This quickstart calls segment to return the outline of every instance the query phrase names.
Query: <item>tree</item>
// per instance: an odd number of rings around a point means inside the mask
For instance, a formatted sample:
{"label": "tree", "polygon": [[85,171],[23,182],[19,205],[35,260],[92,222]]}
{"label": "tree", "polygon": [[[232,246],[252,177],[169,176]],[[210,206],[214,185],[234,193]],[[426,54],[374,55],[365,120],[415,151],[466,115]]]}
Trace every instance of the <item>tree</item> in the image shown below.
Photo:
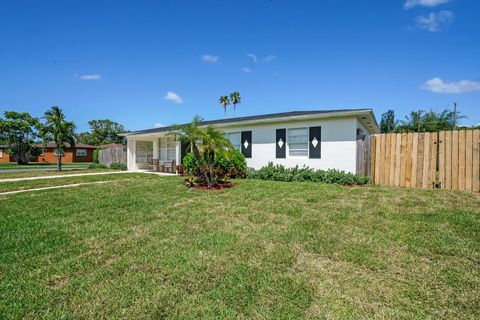
{"label": "tree", "polygon": [[[453,130],[455,126],[455,116],[455,112],[447,109],[441,112],[431,111],[427,112],[423,110],[413,111],[405,117],[405,120],[401,121],[397,127],[395,131],[402,132],[436,132],[444,130]],[[461,119],[466,117],[461,115],[457,111],[456,119]]]}
{"label": "tree", "polygon": [[67,121],[65,115],[58,106],[53,106],[49,110],[45,112],[45,116],[46,122],[42,127],[41,131],[44,143],[53,142],[56,144],[57,171],[61,171],[62,167],[61,159],[64,154],[66,147],[66,143],[69,143],[72,148],[75,146],[75,123]]}
{"label": "tree", "polygon": [[234,112],[238,103],[239,105],[241,101],[241,97],[239,92],[234,92],[230,94],[230,102],[233,104],[234,108]]}
{"label": "tree", "polygon": [[382,114],[382,116],[380,124],[380,129],[381,133],[389,133],[394,131],[398,123],[399,122],[395,120],[395,115],[394,110],[388,110],[387,112]]}
{"label": "tree", "polygon": [[229,96],[221,96],[219,99],[219,103],[223,106],[225,115],[226,117],[226,109],[229,104],[230,106],[230,101],[228,97]]}
{"label": "tree", "polygon": [[184,143],[188,143],[194,155],[200,171],[202,176],[210,188],[213,184],[210,178],[205,169],[205,162],[203,156],[201,155],[198,143],[203,141],[204,135],[204,130],[200,127],[203,120],[200,116],[196,115],[190,124],[182,125],[173,125],[173,131],[168,134],[174,137],[175,139]]}
{"label": "tree", "polygon": [[10,111],[4,112],[4,119],[0,119],[0,140],[1,140],[8,145],[8,152],[13,159],[19,164],[27,164],[31,157],[34,150],[34,143],[36,138],[38,138],[38,131],[40,123],[38,119],[33,117],[28,112],[21,113]]}
{"label": "tree", "polygon": [[112,143],[125,144],[125,138],[118,134],[126,132],[123,125],[105,118],[104,120],[92,120],[88,122],[90,128],[90,132],[82,132],[78,137],[78,142],[94,145],[99,145]]}
{"label": "tree", "polygon": [[213,184],[217,184],[217,178],[214,169],[215,153],[217,152],[221,153],[225,156],[227,155],[227,151],[233,149],[233,147],[229,139],[225,135],[225,134],[212,126],[208,126],[203,132],[202,142],[201,147],[204,153],[204,159],[206,160],[209,171],[210,179]]}

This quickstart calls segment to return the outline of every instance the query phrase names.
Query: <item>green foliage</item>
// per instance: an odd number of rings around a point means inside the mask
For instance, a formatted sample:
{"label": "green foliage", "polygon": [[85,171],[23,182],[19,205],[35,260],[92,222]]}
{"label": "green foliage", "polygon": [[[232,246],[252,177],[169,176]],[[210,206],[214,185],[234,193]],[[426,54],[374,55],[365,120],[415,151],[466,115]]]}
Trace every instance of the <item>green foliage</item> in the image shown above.
{"label": "green foliage", "polygon": [[98,147],[94,150],[93,155],[93,163],[99,163],[99,154],[100,148]]}
{"label": "green foliage", "polygon": [[395,120],[395,115],[394,110],[388,110],[386,113],[382,114],[382,116],[380,124],[380,129],[381,133],[389,133],[394,131],[398,123],[399,122]]}
{"label": "green foliage", "polygon": [[[247,171],[247,166],[245,158],[243,154],[239,151],[235,149],[232,149],[225,152],[216,152],[214,159],[213,168],[216,174],[223,179],[228,178],[245,178]],[[190,151],[183,159],[183,164],[187,173],[194,176],[198,175],[199,168],[194,154]]]}
{"label": "green foliage", "polygon": [[28,113],[10,112],[4,112],[4,119],[0,118],[0,140],[4,143],[8,145],[8,152],[13,159],[19,164],[26,164],[30,159],[34,150],[34,141],[39,137],[39,129],[40,123],[38,119],[33,117]]}
{"label": "green foliage", "polygon": [[92,120],[88,122],[90,128],[90,132],[83,132],[79,134],[78,138],[78,142],[97,146],[104,144],[114,143],[125,144],[126,138],[118,135],[125,132],[124,126],[116,122],[106,119],[104,120]]}
{"label": "green foliage", "polygon": [[280,181],[285,181],[289,182],[294,181],[309,181],[314,182],[347,185],[365,185],[371,182],[369,178],[333,169],[327,170],[317,170],[306,167],[301,168],[297,166],[292,168],[286,168],[281,165],[274,165],[271,161],[268,165],[258,170],[250,169],[248,172],[247,178],[256,179]]}
{"label": "green foliage", "polygon": [[126,171],[127,169],[127,164],[125,163],[111,163],[110,165],[110,169],[117,170]]}
{"label": "green foliage", "polygon": [[57,153],[57,171],[61,171],[62,166],[61,160],[62,156],[67,148],[66,143],[70,144],[70,146],[74,146],[76,142],[75,139],[75,129],[76,127],[74,123],[66,120],[66,117],[61,108],[54,106],[45,113],[46,124],[42,125],[40,129],[41,135],[45,143],[52,142],[56,143]]}
{"label": "green foliage", "polygon": [[[455,113],[447,109],[441,112],[429,111],[427,112],[423,110],[413,111],[405,117],[405,120],[401,121],[399,125],[395,129],[396,132],[435,132],[443,130],[453,130],[455,126]],[[461,115],[457,111],[456,121],[465,117]]]}
{"label": "green foliage", "polygon": [[93,163],[89,165],[88,169],[105,169],[108,167],[104,165],[105,164],[95,163]]}

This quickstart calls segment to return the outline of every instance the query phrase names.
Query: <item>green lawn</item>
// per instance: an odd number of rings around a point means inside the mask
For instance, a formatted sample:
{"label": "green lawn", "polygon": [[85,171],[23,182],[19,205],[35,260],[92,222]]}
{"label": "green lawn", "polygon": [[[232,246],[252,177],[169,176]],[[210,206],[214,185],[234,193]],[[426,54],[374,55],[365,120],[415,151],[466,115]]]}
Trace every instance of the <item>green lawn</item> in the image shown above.
{"label": "green lawn", "polygon": [[110,184],[25,193],[0,197],[0,318],[179,318],[186,319],[209,318],[284,318],[480,318],[480,195],[466,192],[385,188],[355,188],[309,183],[290,183],[240,179],[236,187],[219,191],[198,191],[185,189],[182,178],[139,174],[124,174],[103,179],[120,179]]}
{"label": "green lawn", "polygon": [[[0,170],[4,170],[25,169],[31,169],[33,170],[41,168],[56,168],[56,163],[41,163],[31,162],[27,165],[19,165],[15,162],[3,162],[5,163],[0,163]],[[86,168],[92,163],[83,163],[79,162],[81,163],[70,163],[62,164],[63,169],[64,168]]]}

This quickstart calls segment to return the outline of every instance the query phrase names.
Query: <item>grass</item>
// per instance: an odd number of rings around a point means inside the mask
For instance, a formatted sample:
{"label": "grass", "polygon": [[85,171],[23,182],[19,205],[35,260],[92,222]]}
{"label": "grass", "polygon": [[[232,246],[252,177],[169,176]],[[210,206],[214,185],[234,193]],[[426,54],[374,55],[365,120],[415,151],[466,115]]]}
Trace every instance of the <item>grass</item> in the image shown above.
{"label": "grass", "polygon": [[67,175],[78,174],[89,173],[102,172],[115,171],[108,169],[84,169],[80,170],[71,170],[58,172],[54,171],[44,172],[46,171],[34,171],[34,170],[26,172],[4,172],[0,173],[0,180],[5,179],[16,178],[37,177],[48,176]]}
{"label": "grass", "polygon": [[[56,168],[56,163],[43,163],[31,162],[26,165],[19,165],[15,162],[0,162],[0,170],[7,170],[26,169],[30,169],[35,170],[40,168],[44,169],[45,168]],[[88,166],[92,163],[82,162],[78,163],[68,163],[62,164],[62,168],[88,168]]]}
{"label": "grass", "polygon": [[218,191],[198,191],[185,189],[181,178],[133,174],[124,174],[120,180],[110,184],[0,196],[0,314],[5,318],[281,318],[478,318],[480,306],[480,198],[478,194],[455,191],[382,188],[346,188],[341,186],[252,180],[240,180],[235,188]]}

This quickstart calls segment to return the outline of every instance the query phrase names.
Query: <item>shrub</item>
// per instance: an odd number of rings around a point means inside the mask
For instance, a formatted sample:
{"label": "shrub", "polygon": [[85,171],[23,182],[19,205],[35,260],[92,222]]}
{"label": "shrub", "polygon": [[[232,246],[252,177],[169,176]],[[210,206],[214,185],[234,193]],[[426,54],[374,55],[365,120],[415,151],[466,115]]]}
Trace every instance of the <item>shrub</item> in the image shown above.
{"label": "shrub", "polygon": [[111,163],[110,165],[110,169],[117,170],[126,171],[127,169],[127,164],[125,163]]}
{"label": "shrub", "polygon": [[281,165],[275,165],[271,162],[267,165],[258,170],[250,169],[248,171],[247,178],[256,179],[282,181],[307,181],[323,183],[328,183],[346,185],[364,185],[370,183],[370,178],[361,176],[334,169],[326,170],[317,170],[307,167],[301,167],[286,168]]}
{"label": "shrub", "polygon": [[105,165],[97,163],[91,163],[88,168],[91,169],[106,169],[107,167]]}
{"label": "shrub", "polygon": [[[214,167],[215,172],[221,179],[226,178],[245,178],[247,174],[247,166],[246,161],[244,155],[240,151],[236,150],[228,150],[225,155],[219,152],[215,152]],[[183,159],[183,164],[187,173],[190,175],[199,175],[197,162],[193,153],[189,152]]]}
{"label": "shrub", "polygon": [[99,161],[99,152],[100,148],[98,146],[93,152],[93,163],[97,163],[98,165]]}

